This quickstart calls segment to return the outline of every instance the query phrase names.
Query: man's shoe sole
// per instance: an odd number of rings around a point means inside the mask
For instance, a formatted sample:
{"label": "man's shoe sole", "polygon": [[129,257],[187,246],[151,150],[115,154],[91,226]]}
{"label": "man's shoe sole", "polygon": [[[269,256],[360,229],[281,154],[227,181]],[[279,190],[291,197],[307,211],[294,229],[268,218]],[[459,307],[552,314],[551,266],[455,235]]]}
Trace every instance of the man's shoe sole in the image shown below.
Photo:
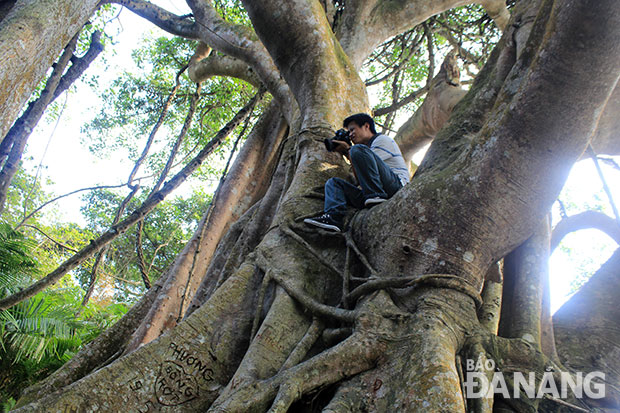
{"label": "man's shoe sole", "polygon": [[364,204],[364,205],[368,207],[376,205],[382,203],[386,201],[386,199],[382,198],[370,198],[372,199],[367,199]]}
{"label": "man's shoe sole", "polygon": [[307,218],[308,219],[304,219],[304,223],[311,225],[313,225],[324,229],[329,230],[336,232],[343,232],[340,228],[335,225],[327,224]]}

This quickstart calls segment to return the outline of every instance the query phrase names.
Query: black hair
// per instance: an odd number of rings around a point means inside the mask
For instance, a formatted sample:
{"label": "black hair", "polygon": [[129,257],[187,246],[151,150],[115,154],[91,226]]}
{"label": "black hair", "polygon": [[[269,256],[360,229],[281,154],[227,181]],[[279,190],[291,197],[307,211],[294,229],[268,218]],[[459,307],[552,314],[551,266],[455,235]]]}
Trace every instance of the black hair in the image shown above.
{"label": "black hair", "polygon": [[370,131],[374,134],[376,134],[375,124],[373,118],[369,115],[365,113],[360,113],[349,116],[343,120],[343,125],[346,129],[350,123],[354,123],[361,127],[365,124],[368,123],[370,127]]}

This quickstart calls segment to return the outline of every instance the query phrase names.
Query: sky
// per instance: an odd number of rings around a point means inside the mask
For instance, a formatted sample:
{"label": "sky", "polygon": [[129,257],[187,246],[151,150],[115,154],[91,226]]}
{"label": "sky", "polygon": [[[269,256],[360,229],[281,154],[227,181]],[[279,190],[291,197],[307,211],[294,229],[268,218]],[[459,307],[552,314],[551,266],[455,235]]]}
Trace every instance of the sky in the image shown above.
{"label": "sky", "polygon": [[[116,152],[110,159],[98,159],[91,154],[83,141],[84,137],[80,130],[83,124],[98,112],[100,104],[96,96],[88,87],[79,87],[78,92],[57,99],[64,107],[58,125],[54,122],[48,123],[42,120],[29,140],[26,156],[33,158],[25,163],[31,171],[41,165],[41,178],[49,178],[55,183],[46,188],[58,195],[81,188],[106,184],[118,184],[125,181],[133,164],[127,158],[127,153]],[[556,310],[570,296],[571,284],[584,273],[593,273],[609,258],[617,246],[607,235],[595,230],[585,230],[567,236],[562,244],[552,256],[550,262],[550,274],[552,311]],[[122,69],[136,71],[130,56],[132,49],[137,46],[144,33],[153,32],[162,35],[162,31],[127,10],[123,10],[116,21],[110,23],[112,29],[110,33],[116,32],[113,45],[104,54],[110,67],[106,68],[100,57],[86,73],[100,75],[100,83],[111,82]],[[597,204],[609,217],[613,214],[606,197],[602,192],[602,185],[592,161],[588,159],[579,162],[574,166],[560,198],[578,207],[569,210],[570,215],[587,209],[584,205]],[[74,195],[58,202],[58,209],[65,220],[85,224],[80,212],[80,195]],[[620,171],[603,164],[604,173],[616,201],[620,203]],[[183,2],[168,0],[155,1],[169,11],[181,14],[189,13]],[[560,219],[559,209],[556,204],[553,210],[553,225]],[[615,157],[616,162],[620,164],[620,157]],[[595,197],[600,198],[598,202],[593,201]]]}

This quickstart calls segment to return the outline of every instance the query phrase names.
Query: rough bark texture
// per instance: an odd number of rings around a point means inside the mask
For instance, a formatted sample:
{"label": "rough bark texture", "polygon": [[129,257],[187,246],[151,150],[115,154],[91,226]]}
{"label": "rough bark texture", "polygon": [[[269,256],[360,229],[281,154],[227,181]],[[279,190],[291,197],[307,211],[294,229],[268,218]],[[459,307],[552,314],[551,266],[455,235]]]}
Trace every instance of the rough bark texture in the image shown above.
{"label": "rough bark texture", "polygon": [[[620,63],[620,11],[616,1],[520,2],[494,53],[431,146],[413,181],[382,205],[348,214],[346,235],[308,229],[301,221],[323,209],[322,186],[330,176],[347,177],[349,170],[339,155],[325,152],[321,139],[331,136],[346,115],[368,109],[365,89],[355,70],[376,44],[437,12],[461,2],[347,1],[340,20],[341,43],[333,34],[320,1],[244,1],[255,31],[224,23],[206,2],[190,1],[196,19],[211,30],[196,28],[203,42],[250,65],[275,96],[290,127],[264,195],[225,232],[214,232],[219,241],[186,318],[167,332],[115,362],[50,395],[23,407],[21,411],[64,410],[93,411],[121,406],[130,411],[157,411],[270,412],[300,411],[299,401],[328,388],[312,411],[435,412],[493,411],[493,399],[464,400],[462,359],[495,360],[502,371],[531,371],[541,375],[548,366],[557,367],[540,351],[522,338],[501,338],[492,333],[492,322],[484,326],[478,321],[483,281],[492,279],[489,268],[532,236],[559,193],[570,167],[585,149],[618,79]],[[517,336],[540,335],[541,294],[522,291],[538,320],[517,322]],[[536,412],[539,399],[509,398],[496,404],[518,411]],[[264,138],[275,139],[281,128],[269,128]],[[293,95],[298,105],[281,106]],[[145,2],[123,1],[136,9]]]}
{"label": "rough bark texture", "polygon": [[620,111],[620,87],[616,86],[612,95],[607,103],[603,112],[601,115],[596,132],[592,140],[592,146],[597,154],[603,154],[616,155],[620,154],[620,139],[618,139],[618,117],[617,115]]}

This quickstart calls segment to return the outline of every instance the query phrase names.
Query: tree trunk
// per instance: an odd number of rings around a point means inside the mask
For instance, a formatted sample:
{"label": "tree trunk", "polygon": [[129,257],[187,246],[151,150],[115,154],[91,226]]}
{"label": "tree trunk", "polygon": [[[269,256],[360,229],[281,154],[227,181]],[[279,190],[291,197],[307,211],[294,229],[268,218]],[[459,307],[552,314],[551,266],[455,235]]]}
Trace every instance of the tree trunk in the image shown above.
{"label": "tree trunk", "polygon": [[0,21],[0,83],[3,87],[0,93],[0,111],[2,115],[0,125],[0,136],[4,137],[21,109],[54,61],[60,54],[73,36],[78,33],[91,16],[98,5],[100,0],[49,0],[39,1],[17,0],[5,18]]}
{"label": "tree trunk", "polygon": [[194,235],[169,271],[169,275],[154,305],[133,336],[131,343],[124,352],[128,352],[156,338],[165,331],[175,326],[185,313],[193,299],[199,285],[209,279],[205,274],[218,244],[232,223],[237,221],[266,191],[266,184],[273,169],[286,127],[276,107],[272,105],[257,126],[250,134],[233,167],[227,175],[222,187],[216,194],[210,206]]}
{"label": "tree trunk", "polygon": [[[580,157],[617,82],[620,63],[620,7],[613,0],[572,2],[520,2],[497,48],[467,94],[455,108],[446,126],[439,132],[412,182],[383,204],[349,214],[345,235],[307,229],[301,221],[323,209],[322,186],[332,176],[347,177],[349,170],[339,155],[325,152],[321,139],[331,136],[344,117],[369,107],[363,84],[356,71],[368,45],[377,44],[408,19],[414,21],[430,11],[428,2],[348,2],[341,19],[351,31],[343,36],[343,47],[336,39],[319,1],[244,1],[256,33],[218,21],[207,3],[190,1],[196,18],[221,30],[217,39],[201,34],[249,65],[267,52],[271,59],[260,63],[258,73],[263,82],[273,85],[276,69],[297,102],[298,108],[279,108],[293,117],[265,195],[224,233],[214,232],[220,241],[186,318],[156,339],[74,383],[23,407],[20,411],[109,410],[121,406],[128,411],[284,412],[301,410],[301,404],[325,388],[310,411],[448,411],[493,411],[493,399],[466,399],[464,372],[469,360],[494,361],[500,371],[531,371],[541,377],[549,366],[560,368],[524,339],[499,337],[478,322],[478,308],[482,305],[481,290],[490,267],[533,235],[555,200],[574,161]],[[530,412],[538,409],[540,398],[507,397],[498,401],[498,407]],[[540,344],[541,293],[523,299],[538,317],[536,335]],[[354,19],[372,10],[376,13],[367,25]],[[527,332],[536,328],[529,318],[516,327]],[[530,5],[537,19],[522,24]],[[548,229],[533,240],[548,240]],[[432,2],[434,7],[447,7],[447,2]],[[274,139],[273,130],[263,138]]]}

